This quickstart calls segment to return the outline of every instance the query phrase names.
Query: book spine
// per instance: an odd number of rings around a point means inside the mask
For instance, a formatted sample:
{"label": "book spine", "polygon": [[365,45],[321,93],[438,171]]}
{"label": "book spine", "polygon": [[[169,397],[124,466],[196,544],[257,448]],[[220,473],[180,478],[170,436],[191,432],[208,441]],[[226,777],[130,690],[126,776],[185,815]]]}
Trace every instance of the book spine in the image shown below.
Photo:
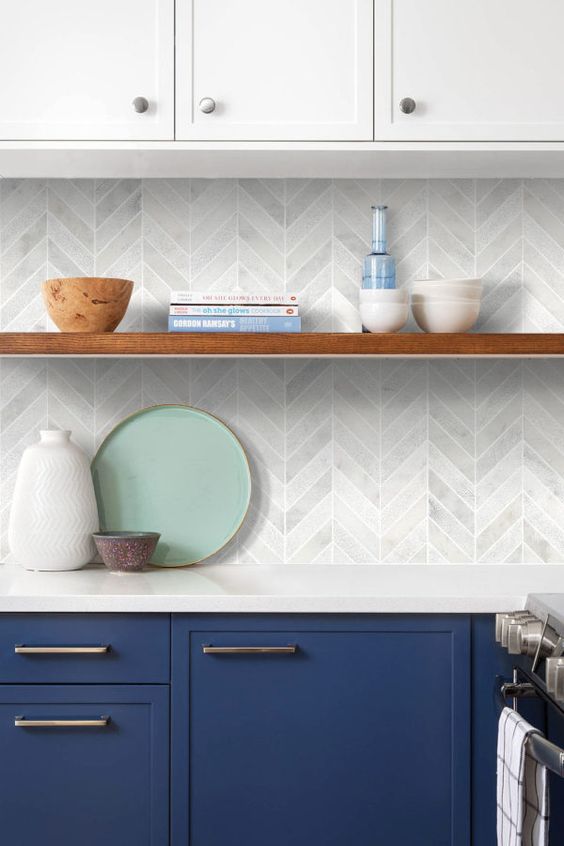
{"label": "book spine", "polygon": [[296,306],[298,302],[298,296],[294,293],[268,294],[256,294],[225,292],[194,292],[172,291],[170,297],[170,305],[238,305],[283,305]]}
{"label": "book spine", "polygon": [[171,305],[169,311],[169,316],[195,316],[220,317],[224,316],[228,317],[243,316],[254,317],[277,316],[298,316],[298,308],[294,306],[278,305],[274,306],[256,305]]}
{"label": "book spine", "polygon": [[240,332],[255,333],[295,333],[301,331],[301,319],[297,317],[231,317],[227,318],[215,317],[187,317],[169,316],[168,327],[170,332],[199,333],[235,333]]}

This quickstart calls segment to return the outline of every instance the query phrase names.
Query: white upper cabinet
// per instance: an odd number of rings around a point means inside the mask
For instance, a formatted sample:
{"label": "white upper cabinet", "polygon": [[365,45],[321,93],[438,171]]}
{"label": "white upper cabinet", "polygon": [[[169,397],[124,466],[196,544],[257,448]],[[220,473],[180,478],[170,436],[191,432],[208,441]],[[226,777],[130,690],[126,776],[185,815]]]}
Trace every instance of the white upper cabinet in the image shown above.
{"label": "white upper cabinet", "polygon": [[89,140],[173,139],[174,135],[174,0],[0,0],[0,88],[1,94],[0,139]]}
{"label": "white upper cabinet", "polygon": [[177,0],[176,25],[176,87],[177,109],[176,134],[177,139],[231,140],[372,140],[373,133],[373,0]]}
{"label": "white upper cabinet", "polygon": [[464,140],[517,141],[564,140],[564,51],[562,43],[564,28],[564,2],[560,0],[398,0],[375,0],[375,139],[380,140]]}

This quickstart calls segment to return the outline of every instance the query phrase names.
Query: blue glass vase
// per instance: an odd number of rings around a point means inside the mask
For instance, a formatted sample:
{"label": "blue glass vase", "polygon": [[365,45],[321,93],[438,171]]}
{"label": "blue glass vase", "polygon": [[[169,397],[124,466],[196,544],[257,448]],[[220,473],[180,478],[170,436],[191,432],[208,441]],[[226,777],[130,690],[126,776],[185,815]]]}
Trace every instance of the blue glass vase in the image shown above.
{"label": "blue glass vase", "polygon": [[372,248],[370,253],[363,259],[362,288],[366,289],[387,288],[396,288],[396,273],[395,260],[387,251],[386,216],[387,206],[372,206],[373,217],[372,224]]}

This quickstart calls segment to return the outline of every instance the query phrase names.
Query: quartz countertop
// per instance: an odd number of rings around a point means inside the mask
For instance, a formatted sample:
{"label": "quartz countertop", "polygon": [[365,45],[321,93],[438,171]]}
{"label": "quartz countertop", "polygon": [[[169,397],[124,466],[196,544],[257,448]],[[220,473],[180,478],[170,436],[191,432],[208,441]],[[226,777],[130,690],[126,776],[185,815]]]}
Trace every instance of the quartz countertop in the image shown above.
{"label": "quartz countertop", "polygon": [[462,565],[233,565],[204,563],[181,569],[152,568],[140,574],[114,575],[100,565],[92,565],[82,570],[63,573],[28,572],[12,564],[0,565],[0,612],[62,612],[307,613],[494,613],[523,608],[529,593],[564,593],[564,565],[508,565],[484,564]]}

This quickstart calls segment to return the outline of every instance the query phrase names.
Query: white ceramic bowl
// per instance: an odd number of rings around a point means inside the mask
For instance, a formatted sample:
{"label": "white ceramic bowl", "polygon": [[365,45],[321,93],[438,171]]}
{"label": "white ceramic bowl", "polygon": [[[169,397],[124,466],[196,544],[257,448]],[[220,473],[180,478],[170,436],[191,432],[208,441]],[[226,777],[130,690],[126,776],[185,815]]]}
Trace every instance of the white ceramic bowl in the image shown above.
{"label": "white ceramic bowl", "polygon": [[399,302],[381,303],[361,303],[359,311],[363,327],[371,333],[391,333],[399,331],[406,323],[408,315],[408,302],[403,303]]}
{"label": "white ceramic bowl", "polygon": [[446,301],[458,301],[462,300],[467,301],[480,301],[481,297],[481,292],[461,291],[459,292],[448,289],[435,292],[424,292],[414,289],[411,296],[411,301],[416,302],[429,301],[427,302]]}
{"label": "white ceramic bowl", "polygon": [[368,303],[408,303],[408,289],[402,287],[393,289],[389,288],[377,289],[360,289],[359,294],[359,301],[361,304]]}
{"label": "white ceramic bowl", "polygon": [[480,306],[479,300],[465,300],[451,301],[445,300],[433,302],[425,301],[412,303],[412,311],[416,322],[423,331],[430,333],[452,333],[465,332],[472,328],[478,317]]}
{"label": "white ceramic bowl", "polygon": [[443,278],[441,279],[414,280],[413,285],[423,285],[429,287],[438,285],[443,286],[441,285],[475,287],[482,288],[482,278]]}
{"label": "white ceramic bowl", "polygon": [[426,296],[433,297],[441,296],[447,299],[462,297],[462,299],[469,299],[482,296],[482,289],[471,285],[431,285],[427,286],[416,283],[411,286],[411,294],[422,294]]}
{"label": "white ceramic bowl", "polygon": [[441,294],[448,298],[452,296],[472,297],[481,296],[482,290],[481,285],[468,285],[460,283],[453,283],[449,282],[428,284],[423,282],[414,282],[411,287],[412,293],[418,293],[427,295],[437,295]]}

